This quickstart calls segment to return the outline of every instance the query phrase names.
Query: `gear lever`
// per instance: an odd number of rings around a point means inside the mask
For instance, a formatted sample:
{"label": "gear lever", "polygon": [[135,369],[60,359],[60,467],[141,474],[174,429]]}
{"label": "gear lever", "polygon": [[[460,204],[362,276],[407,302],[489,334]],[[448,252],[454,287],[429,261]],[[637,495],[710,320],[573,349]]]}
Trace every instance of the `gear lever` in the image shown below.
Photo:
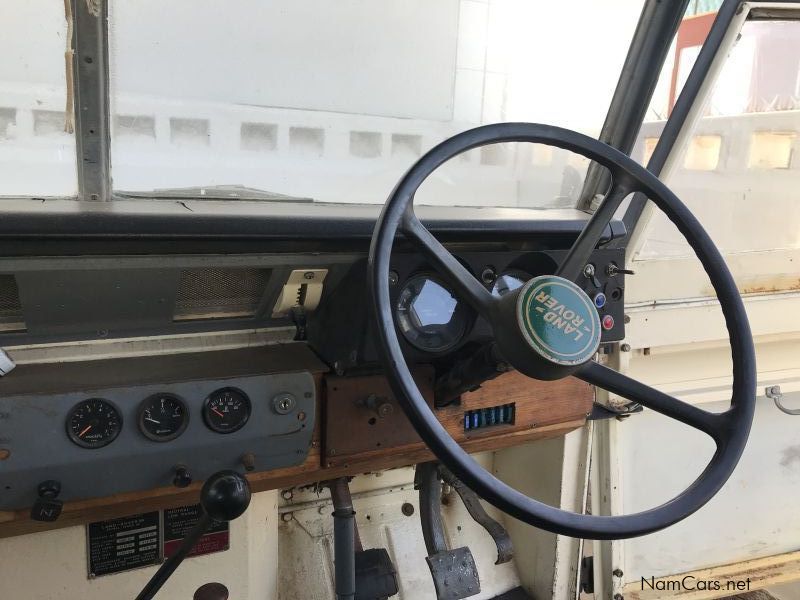
{"label": "gear lever", "polygon": [[207,479],[200,492],[200,502],[203,510],[199,521],[183,540],[176,553],[164,562],[136,598],[136,600],[151,600],[186,557],[202,535],[207,531],[213,521],[231,521],[242,515],[249,506],[251,495],[250,487],[243,475],[231,470],[223,470],[212,475]]}

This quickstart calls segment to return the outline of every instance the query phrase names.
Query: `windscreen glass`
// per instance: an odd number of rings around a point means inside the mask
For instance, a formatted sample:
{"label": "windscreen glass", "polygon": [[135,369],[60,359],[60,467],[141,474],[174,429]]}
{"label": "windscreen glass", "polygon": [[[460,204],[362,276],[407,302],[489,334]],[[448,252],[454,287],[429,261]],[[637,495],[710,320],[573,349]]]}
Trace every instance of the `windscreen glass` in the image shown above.
{"label": "windscreen glass", "polygon": [[22,2],[0,1],[0,22],[2,29],[0,36],[0,141],[0,196],[45,197],[75,196],[77,188],[74,127],[72,119],[72,94],[67,82],[66,62],[71,60],[71,41],[64,0],[26,0]]}
{"label": "windscreen glass", "polygon": [[[698,218],[721,250],[726,253],[800,248],[800,161],[797,156],[800,138],[800,21],[752,19],[745,23],[736,42],[728,54],[698,119],[680,146],[676,147],[663,179]],[[715,15],[711,13],[689,17],[683,21],[672,55],[662,74],[659,90],[642,128],[634,157],[646,163],[654,149],[677,96],[699,52],[699,46],[711,26]],[[638,259],[692,256],[692,251],[677,228],[658,210],[651,221],[646,240]]]}
{"label": "windscreen glass", "polygon": [[[111,0],[109,9],[111,70],[112,172],[116,193],[160,197],[243,198],[345,203],[383,203],[399,177],[420,155],[448,136],[481,124],[515,120],[551,123],[598,136],[642,6],[641,0],[534,2],[526,0],[301,0],[242,0],[233,4],[208,0],[136,1]],[[416,199],[419,204],[545,207],[575,206],[588,161],[552,148],[520,144],[508,144],[471,151],[448,164],[423,186]]]}

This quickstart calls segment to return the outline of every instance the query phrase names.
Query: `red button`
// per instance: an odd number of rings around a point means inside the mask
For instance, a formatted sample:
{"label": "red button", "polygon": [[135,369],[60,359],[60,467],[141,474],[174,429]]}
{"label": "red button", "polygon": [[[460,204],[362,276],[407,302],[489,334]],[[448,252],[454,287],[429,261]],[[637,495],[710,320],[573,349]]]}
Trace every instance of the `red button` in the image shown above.
{"label": "red button", "polygon": [[602,326],[605,330],[609,330],[613,328],[615,323],[614,318],[610,315],[605,315],[602,320]]}

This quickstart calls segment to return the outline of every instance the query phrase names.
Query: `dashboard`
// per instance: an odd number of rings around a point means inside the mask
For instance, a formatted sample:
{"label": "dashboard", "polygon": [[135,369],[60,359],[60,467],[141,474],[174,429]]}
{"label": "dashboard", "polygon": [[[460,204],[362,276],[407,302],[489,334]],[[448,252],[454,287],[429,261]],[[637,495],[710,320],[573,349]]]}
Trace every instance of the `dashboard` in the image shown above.
{"label": "dashboard", "polygon": [[[0,381],[0,509],[15,516],[0,527],[0,536],[29,529],[32,517],[48,527],[46,511],[35,514],[44,497],[66,502],[60,525],[87,521],[87,500],[105,506],[109,515],[136,513],[144,499],[177,505],[204,479],[221,468],[244,471],[257,491],[430,460],[431,455],[416,435],[382,373],[375,348],[365,280],[368,239],[379,207],[357,207],[324,217],[301,214],[310,207],[277,207],[278,217],[254,214],[212,215],[213,207],[199,203],[190,219],[154,204],[131,214],[117,206],[79,218],[69,211],[59,217],[58,227],[29,208],[0,221],[0,344],[20,364]],[[390,272],[391,301],[401,345],[442,425],[464,447],[483,451],[559,434],[581,426],[591,407],[592,391],[581,381],[538,382],[510,372],[491,348],[492,333],[487,323],[453,293],[420,254],[398,238]],[[419,209],[421,217],[461,263],[496,297],[510,293],[532,276],[553,273],[587,218],[576,211],[535,211],[504,209]],[[625,232],[616,221],[610,225],[581,282],[601,316],[604,344],[624,337],[624,252],[607,245]],[[266,211],[263,203],[246,210]]]}

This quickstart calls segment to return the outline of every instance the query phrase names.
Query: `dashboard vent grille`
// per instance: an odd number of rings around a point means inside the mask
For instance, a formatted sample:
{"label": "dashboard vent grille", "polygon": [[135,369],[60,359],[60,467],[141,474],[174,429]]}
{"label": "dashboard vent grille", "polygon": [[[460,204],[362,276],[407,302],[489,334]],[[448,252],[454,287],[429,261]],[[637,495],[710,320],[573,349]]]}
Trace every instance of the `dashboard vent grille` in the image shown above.
{"label": "dashboard vent grille", "polygon": [[25,330],[22,308],[17,283],[14,275],[6,274],[0,275],[0,332],[15,331]]}
{"label": "dashboard vent grille", "polygon": [[181,271],[176,297],[174,320],[179,321],[250,317],[255,316],[260,304],[269,278],[270,270],[254,268],[213,268],[185,269]]}

